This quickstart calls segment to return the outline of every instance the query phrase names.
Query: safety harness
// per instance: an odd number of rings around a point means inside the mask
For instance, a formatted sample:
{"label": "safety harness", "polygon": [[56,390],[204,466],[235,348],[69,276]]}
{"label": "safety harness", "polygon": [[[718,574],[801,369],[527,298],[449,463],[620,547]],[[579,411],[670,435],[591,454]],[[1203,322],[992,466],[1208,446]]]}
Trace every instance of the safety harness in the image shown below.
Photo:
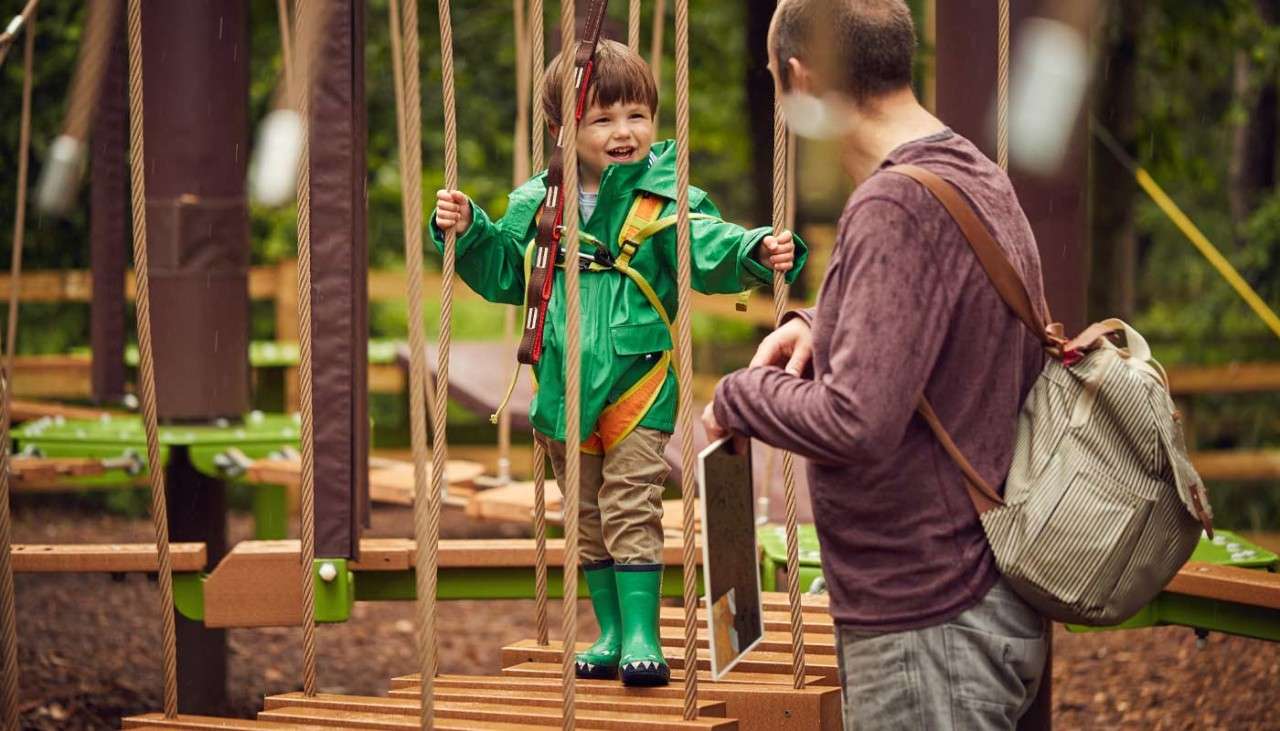
{"label": "safety harness", "polygon": [[[538,220],[533,267],[527,272],[525,301],[527,309],[517,356],[519,363],[532,365],[538,362],[542,353],[545,319],[552,291],[553,271],[559,253],[564,209],[563,168],[563,152],[565,144],[574,144],[576,140],[565,140],[564,128],[562,124],[545,176],[546,194]],[[576,103],[574,115],[579,122],[585,112],[587,96],[602,25],[607,8],[607,0],[592,0],[588,7],[583,37],[579,42],[574,57]]]}
{"label": "safety harness", "polygon": [[[619,272],[633,282],[671,332],[672,324],[669,314],[653,287],[631,264],[640,247],[648,240],[676,223],[677,215],[659,217],[666,200],[658,196],[642,192],[636,196],[619,234],[619,253],[615,258],[604,243],[584,231],[579,234],[583,242],[594,247],[593,253],[580,252],[576,265],[583,273]],[[593,432],[582,446],[582,451],[591,454],[601,454],[610,450],[635,429],[660,395],[670,369],[673,351],[664,351],[650,369],[618,398],[601,412]],[[536,239],[525,248],[525,273],[527,279],[531,276],[541,250]],[[519,364],[499,408],[491,418],[495,422],[508,403],[519,375]],[[711,215],[690,213],[691,220],[717,220]],[[525,309],[527,323],[533,310],[526,298]],[[569,263],[559,259],[553,266],[562,268]]]}

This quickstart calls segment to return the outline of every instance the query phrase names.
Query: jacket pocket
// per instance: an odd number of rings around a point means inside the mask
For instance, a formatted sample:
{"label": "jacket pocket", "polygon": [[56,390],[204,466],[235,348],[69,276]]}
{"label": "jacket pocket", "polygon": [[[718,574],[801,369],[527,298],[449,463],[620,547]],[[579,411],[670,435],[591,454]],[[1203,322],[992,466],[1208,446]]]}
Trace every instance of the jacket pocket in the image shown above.
{"label": "jacket pocket", "polygon": [[665,324],[660,321],[620,325],[611,328],[612,343],[614,351],[617,355],[640,355],[671,350],[673,346],[670,334]]}

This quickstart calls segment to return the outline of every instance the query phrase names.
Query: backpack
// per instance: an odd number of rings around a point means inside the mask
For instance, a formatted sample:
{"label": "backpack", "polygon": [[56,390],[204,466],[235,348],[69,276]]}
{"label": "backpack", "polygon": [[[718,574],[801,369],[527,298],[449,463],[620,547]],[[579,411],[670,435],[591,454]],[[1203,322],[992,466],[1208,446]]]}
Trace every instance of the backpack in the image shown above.
{"label": "backpack", "polygon": [[1178,414],[1171,399],[1165,375],[1139,332],[1116,318],[1092,325],[1072,341],[1062,337],[1060,325],[1045,326],[1016,271],[958,189],[923,168],[903,165],[886,168],[923,184],[955,220],[1002,299],[1044,346],[1049,358],[1027,397],[1018,416],[1015,452],[1002,497],[979,475],[960,452],[923,395],[917,409],[961,472],[1001,572],[1015,591],[1042,614],[1057,621],[1096,626],[1122,623],[1154,598],[1189,558],[1203,530],[1213,536],[1207,494],[1188,457]]}

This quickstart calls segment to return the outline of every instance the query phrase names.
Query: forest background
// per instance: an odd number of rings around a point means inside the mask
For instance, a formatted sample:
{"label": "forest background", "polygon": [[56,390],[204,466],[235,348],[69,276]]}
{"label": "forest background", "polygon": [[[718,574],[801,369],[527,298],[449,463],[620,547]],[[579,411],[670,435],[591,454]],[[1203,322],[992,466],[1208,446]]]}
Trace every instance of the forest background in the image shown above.
{"label": "forest background", "polygon": [[[1280,190],[1276,186],[1280,152],[1280,0],[1117,0],[1095,35],[1094,115],[1172,196],[1273,308],[1280,304]],[[1095,143],[1090,154],[1090,225],[1082,240],[1091,260],[1089,314],[1123,316],[1148,335],[1165,366],[1280,361],[1280,344],[1105,149]],[[729,220],[758,224],[768,222],[771,90],[761,38],[774,4],[771,0],[697,2],[691,15],[692,165],[696,184],[708,190]],[[459,161],[464,189],[491,212],[501,213],[511,184],[516,48],[510,4],[499,0],[457,0],[453,5],[460,138]],[[370,268],[401,268],[403,245],[386,0],[367,0],[368,189]],[[61,120],[83,26],[84,3],[42,3],[38,22],[31,179],[36,180]],[[1280,394],[1194,397],[1195,449],[1257,449],[1280,446]],[[26,269],[86,269],[89,265],[87,189],[74,215],[64,220],[28,213]],[[421,4],[424,189],[432,192],[442,184],[443,133],[439,100],[440,68],[435,3]],[[88,306],[28,304],[21,313],[20,353],[58,353],[85,346],[89,338]],[[251,124],[267,112],[281,71],[275,2],[251,0]],[[1280,481],[1244,485],[1214,484],[1214,503],[1223,525],[1257,530],[1280,529]],[[0,171],[0,201],[14,201],[22,63],[17,49],[0,72]],[[294,211],[254,209],[252,219],[253,263],[266,264],[295,255]],[[801,194],[799,223],[834,221],[843,196]],[[673,35],[668,27],[662,75],[662,136],[673,135]],[[493,336],[502,315],[492,311],[461,310],[457,319],[458,337]],[[402,337],[405,330],[403,307],[374,307],[371,324],[374,337]],[[750,325],[704,324],[697,335],[745,345],[760,335]],[[800,190],[808,178],[831,179],[823,160],[801,145]],[[253,338],[273,338],[271,305],[255,302]],[[546,20],[548,57],[558,46],[558,3],[547,2]],[[614,2],[611,15],[613,36],[624,36],[626,3]],[[654,2],[645,2],[643,49],[648,47]],[[0,0],[0,16],[8,18],[22,5],[15,0]],[[924,77],[932,50],[922,41],[918,63]],[[0,258],[8,260],[10,240],[0,241]],[[811,294],[821,273],[814,270],[806,283]],[[912,0],[919,15],[924,0]],[[429,250],[429,267],[439,259]]]}

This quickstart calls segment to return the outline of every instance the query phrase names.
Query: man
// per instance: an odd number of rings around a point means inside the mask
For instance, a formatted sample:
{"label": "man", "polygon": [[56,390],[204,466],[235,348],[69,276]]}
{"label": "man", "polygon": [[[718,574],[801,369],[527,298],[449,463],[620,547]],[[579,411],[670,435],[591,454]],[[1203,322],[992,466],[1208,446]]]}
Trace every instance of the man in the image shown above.
{"label": "man", "polygon": [[788,123],[800,134],[838,139],[843,170],[858,184],[839,221],[838,238],[816,308],[791,314],[761,345],[750,367],[723,379],[703,419],[712,438],[734,431],[805,456],[838,644],[847,728],[872,729],[1013,728],[1036,694],[1047,651],[1047,624],[1002,581],[961,474],[915,409],[923,393],[961,449],[988,483],[1002,485],[1011,463],[1017,414],[1044,361],[1038,344],[1001,300],[954,221],[921,184],[883,169],[899,163],[925,167],[959,188],[1020,273],[1034,302],[1043,304],[1043,286],[1035,240],[1007,176],[975,147],[917,104],[910,85],[916,34],[904,0],[781,0],[769,32],[770,64]]}

